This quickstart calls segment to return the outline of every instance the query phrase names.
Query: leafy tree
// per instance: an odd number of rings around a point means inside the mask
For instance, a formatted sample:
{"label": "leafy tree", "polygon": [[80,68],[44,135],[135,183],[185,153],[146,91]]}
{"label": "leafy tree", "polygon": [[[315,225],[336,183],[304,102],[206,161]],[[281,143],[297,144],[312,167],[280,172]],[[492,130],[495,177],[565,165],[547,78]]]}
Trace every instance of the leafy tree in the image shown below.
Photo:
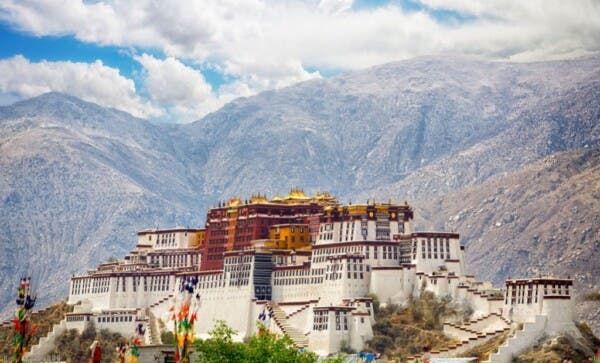
{"label": "leafy tree", "polygon": [[292,340],[286,335],[281,338],[270,332],[263,326],[259,327],[260,334],[251,336],[247,343],[248,349],[248,362],[269,363],[311,363],[317,361],[317,356],[311,352],[298,350],[293,344]]}
{"label": "leafy tree", "polygon": [[[290,338],[286,335],[282,337],[270,332],[263,326],[259,326],[259,333],[248,338],[246,343],[241,343],[233,342],[232,336],[237,332],[229,327],[222,321],[218,321],[213,329],[209,332],[210,338],[205,340],[200,340],[195,343],[197,356],[196,363],[215,363],[228,362],[251,363],[315,363],[318,357],[315,353],[297,349]],[[343,362],[343,355],[339,355],[335,357],[326,359],[323,363],[339,363]]]}
{"label": "leafy tree", "polygon": [[244,362],[247,355],[247,349],[244,344],[233,342],[232,336],[237,332],[231,328],[223,321],[217,321],[215,326],[209,333],[210,339],[196,341],[195,345],[197,354],[199,355],[198,362],[207,363],[234,362]]}

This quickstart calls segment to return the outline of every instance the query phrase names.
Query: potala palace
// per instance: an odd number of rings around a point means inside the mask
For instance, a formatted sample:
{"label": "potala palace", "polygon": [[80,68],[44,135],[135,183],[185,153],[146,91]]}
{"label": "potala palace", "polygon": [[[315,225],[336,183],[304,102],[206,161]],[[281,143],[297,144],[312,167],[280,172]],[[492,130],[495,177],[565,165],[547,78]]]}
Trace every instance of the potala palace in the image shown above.
{"label": "potala palace", "polygon": [[217,320],[223,320],[237,332],[240,340],[257,332],[258,315],[268,311],[266,324],[275,332],[289,335],[295,344],[324,355],[339,351],[342,341],[359,352],[373,336],[374,315],[371,295],[383,302],[402,303],[424,291],[430,291],[439,296],[451,296],[454,301],[473,310],[472,321],[465,323],[445,323],[444,333],[456,340],[456,344],[443,351],[432,352],[433,356],[454,356],[509,330],[515,333],[490,359],[494,362],[510,362],[514,356],[532,345],[540,337],[567,332],[579,334],[572,321],[572,280],[547,277],[508,280],[502,289],[495,289],[490,283],[478,281],[466,272],[463,249],[457,233],[413,231],[413,209],[406,203],[375,203],[341,205],[332,195],[323,192],[309,198],[299,189],[293,189],[288,196],[271,198],[258,194],[246,200],[235,198],[209,209],[204,228],[149,229],[139,232],[136,247],[122,260],[104,263],[84,274],[71,277],[68,304],[76,304],[75,309],[31,350],[30,357],[43,356],[53,348],[54,339],[67,329],[83,329],[89,323],[129,336],[140,321],[147,326],[145,340],[147,345],[161,345],[160,331],[171,327],[168,310],[179,293],[179,282],[184,278],[194,281],[200,298],[196,336],[205,337]]}

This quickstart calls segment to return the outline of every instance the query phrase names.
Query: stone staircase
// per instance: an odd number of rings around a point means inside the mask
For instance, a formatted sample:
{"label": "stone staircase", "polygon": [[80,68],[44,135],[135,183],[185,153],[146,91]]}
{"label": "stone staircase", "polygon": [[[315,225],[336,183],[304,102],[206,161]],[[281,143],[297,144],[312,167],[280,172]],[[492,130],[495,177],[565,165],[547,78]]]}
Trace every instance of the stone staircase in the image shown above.
{"label": "stone staircase", "polygon": [[158,325],[158,320],[150,309],[146,309],[146,313],[148,320],[146,327],[146,337],[145,337],[147,345],[161,345],[162,343],[160,333],[160,329]]}
{"label": "stone staircase", "polygon": [[275,303],[272,302],[267,304],[267,308],[272,314],[273,319],[279,328],[284,334],[289,336],[297,348],[304,348],[308,347],[308,337],[299,330],[295,328],[290,325],[287,319],[287,315],[285,311]]}
{"label": "stone staircase", "polygon": [[522,328],[516,331],[498,348],[496,352],[491,353],[489,359],[483,363],[508,363],[512,362],[514,357],[517,356],[530,347],[534,345],[543,334],[547,319],[547,316],[536,315],[534,322],[527,322],[523,324]]}
{"label": "stone staircase", "polygon": [[49,354],[54,348],[56,339],[64,333],[67,329],[66,317],[58,323],[54,325],[51,331],[44,337],[42,337],[36,345],[32,346],[30,351],[25,354],[25,359],[30,360],[43,357]]}
{"label": "stone staircase", "polygon": [[[444,333],[457,341],[457,342],[444,349],[430,351],[431,358],[444,357],[455,357],[468,351],[479,345],[483,344],[496,337],[511,331],[509,322],[500,315],[496,313],[492,313],[462,324],[448,323],[444,324]],[[419,354],[408,357],[408,362],[414,362],[418,360],[422,360],[423,354]]]}
{"label": "stone staircase", "polygon": [[[432,350],[430,353],[431,358],[443,358],[456,357],[504,333],[508,332],[510,328],[493,332],[483,333],[458,342],[451,345],[449,347],[438,350]],[[408,362],[413,362],[422,361],[423,357],[423,354],[416,354],[418,355],[409,356],[407,359]]]}
{"label": "stone staircase", "polygon": [[309,305],[311,304],[305,304],[307,305],[303,305],[300,309],[294,311],[289,314],[287,314],[287,317],[288,319],[302,312],[311,306]]}
{"label": "stone staircase", "polygon": [[166,302],[173,297],[173,294],[170,294],[150,305],[149,308],[155,308],[161,304]]}
{"label": "stone staircase", "polygon": [[504,330],[510,327],[510,323],[498,313],[491,313],[465,323],[460,324],[452,323],[445,323],[443,327],[444,334],[445,334],[455,339],[460,341],[492,332],[506,331]]}

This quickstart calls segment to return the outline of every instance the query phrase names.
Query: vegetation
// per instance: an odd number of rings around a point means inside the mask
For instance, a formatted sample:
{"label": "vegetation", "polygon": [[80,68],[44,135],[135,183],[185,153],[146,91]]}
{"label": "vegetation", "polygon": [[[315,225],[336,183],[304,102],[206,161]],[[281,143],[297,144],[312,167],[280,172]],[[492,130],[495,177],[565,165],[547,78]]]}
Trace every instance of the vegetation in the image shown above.
{"label": "vegetation", "polygon": [[[31,316],[31,322],[38,327],[31,340],[30,346],[36,345],[41,337],[46,336],[51,331],[52,327],[63,319],[67,313],[72,311],[72,306],[67,305],[65,301],[35,312]],[[13,329],[13,324],[7,324],[0,327],[0,356],[8,356],[12,355]]]}
{"label": "vegetation", "polygon": [[357,352],[349,345],[348,341],[344,340],[342,340],[340,344],[340,351],[341,353],[350,354],[354,354]]}
{"label": "vegetation", "polygon": [[112,362],[116,358],[115,353],[115,348],[119,342],[126,341],[120,334],[111,332],[105,329],[98,332],[95,328],[94,324],[89,324],[80,335],[76,330],[69,330],[57,339],[56,343],[55,354],[60,354],[67,363],[81,362],[82,357],[90,357],[90,347],[94,340],[98,340],[103,353],[103,357],[102,362]]}
{"label": "vegetation", "polygon": [[90,356],[90,347],[94,340],[98,340],[100,346],[102,350],[102,363],[112,363],[117,359],[115,349],[120,342],[126,341],[120,334],[111,332],[105,329],[97,331],[92,323],[85,328],[81,334],[76,330],[67,330],[64,334],[57,338],[55,350],[50,354],[57,354],[68,363],[80,363]]}
{"label": "vegetation", "polygon": [[[251,363],[313,363],[317,361],[317,355],[311,352],[300,350],[294,347],[291,339],[287,336],[280,337],[270,332],[263,328],[259,334],[251,336],[245,343],[233,342],[233,336],[236,332],[225,324],[223,321],[219,321],[213,329],[209,333],[211,338],[204,340],[200,340],[195,343],[196,357],[195,363],[215,363],[228,362]],[[335,363],[342,362],[342,357],[337,357],[325,361],[328,363]]]}
{"label": "vegetation", "polygon": [[560,362],[566,359],[576,362],[586,362],[589,358],[594,356],[596,351],[600,345],[600,340],[592,332],[589,326],[585,323],[576,324],[583,338],[577,339],[571,336],[562,336],[552,339],[544,341],[534,347],[528,351],[520,355],[515,361],[518,363],[541,363]]}
{"label": "vegetation", "polygon": [[587,301],[600,301],[600,291],[594,291],[596,292],[592,292],[585,295],[584,300]]}
{"label": "vegetation", "polygon": [[161,340],[163,344],[168,345],[174,345],[175,341],[175,338],[173,332],[169,331],[162,331],[161,334]]}
{"label": "vegetation", "polygon": [[500,347],[506,341],[510,334],[510,332],[505,332],[489,340],[484,343],[477,346],[461,354],[462,357],[477,357],[479,362],[486,361],[493,352],[497,351],[498,347]]}
{"label": "vegetation", "polygon": [[404,358],[410,355],[422,352],[424,346],[428,345],[433,349],[440,349],[451,345],[454,341],[445,336],[442,331],[442,327],[444,319],[452,316],[456,317],[460,313],[458,309],[452,302],[450,298],[437,299],[433,293],[427,292],[422,292],[419,298],[410,297],[406,306],[403,307],[389,303],[384,306],[374,297],[374,309],[376,322],[373,327],[374,338],[369,342],[370,350],[381,353],[389,357]]}

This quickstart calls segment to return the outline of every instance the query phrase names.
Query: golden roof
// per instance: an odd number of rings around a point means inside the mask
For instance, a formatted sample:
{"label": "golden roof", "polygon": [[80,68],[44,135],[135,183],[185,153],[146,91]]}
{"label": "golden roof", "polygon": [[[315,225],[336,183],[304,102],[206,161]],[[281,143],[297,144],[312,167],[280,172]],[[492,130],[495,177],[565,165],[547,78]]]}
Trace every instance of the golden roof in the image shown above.
{"label": "golden roof", "polygon": [[250,199],[250,203],[267,203],[268,201],[266,194],[257,193],[256,195],[254,194],[253,193]]}
{"label": "golden roof", "polygon": [[283,199],[290,200],[309,200],[310,198],[305,195],[303,190],[299,188],[293,188],[289,191],[291,192]]}
{"label": "golden roof", "polygon": [[279,202],[283,201],[283,199],[278,193],[272,200],[271,198],[271,202]]}
{"label": "golden roof", "polygon": [[243,203],[241,199],[234,197],[233,197],[228,201],[227,206],[232,207],[236,207],[242,205]]}

